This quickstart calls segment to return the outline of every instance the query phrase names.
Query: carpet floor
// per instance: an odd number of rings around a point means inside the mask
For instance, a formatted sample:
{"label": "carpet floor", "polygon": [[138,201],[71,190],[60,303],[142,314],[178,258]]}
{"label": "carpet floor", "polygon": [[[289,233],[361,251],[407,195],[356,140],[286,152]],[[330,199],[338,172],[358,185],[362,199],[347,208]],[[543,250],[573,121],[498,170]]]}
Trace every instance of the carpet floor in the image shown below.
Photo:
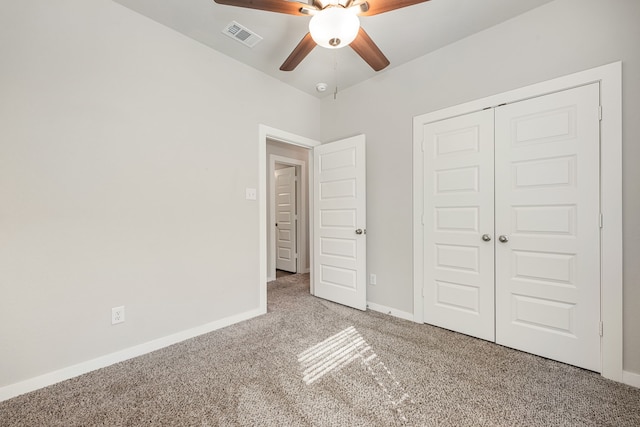
{"label": "carpet floor", "polygon": [[640,426],[640,390],[604,379],[598,374],[427,325],[420,325],[375,312],[362,312],[310,296],[308,275],[297,274],[280,278],[268,285],[268,314],[0,403],[0,426],[399,426]]}

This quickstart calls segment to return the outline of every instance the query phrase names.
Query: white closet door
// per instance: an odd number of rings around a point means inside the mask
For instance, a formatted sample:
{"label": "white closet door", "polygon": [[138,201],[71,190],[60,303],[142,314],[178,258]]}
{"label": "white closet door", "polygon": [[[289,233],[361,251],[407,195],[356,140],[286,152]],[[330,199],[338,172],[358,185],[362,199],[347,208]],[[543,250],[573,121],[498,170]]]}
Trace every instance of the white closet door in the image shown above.
{"label": "white closet door", "polygon": [[493,110],[485,110],[471,114],[425,125],[423,150],[424,170],[424,285],[424,322],[488,340],[494,341],[494,166],[493,161],[494,125]]}
{"label": "white closet door", "polygon": [[496,237],[501,236],[501,240],[496,242],[496,343],[600,372],[600,347],[599,324],[600,320],[599,193],[599,89],[597,84],[586,86],[503,106],[496,109]]}

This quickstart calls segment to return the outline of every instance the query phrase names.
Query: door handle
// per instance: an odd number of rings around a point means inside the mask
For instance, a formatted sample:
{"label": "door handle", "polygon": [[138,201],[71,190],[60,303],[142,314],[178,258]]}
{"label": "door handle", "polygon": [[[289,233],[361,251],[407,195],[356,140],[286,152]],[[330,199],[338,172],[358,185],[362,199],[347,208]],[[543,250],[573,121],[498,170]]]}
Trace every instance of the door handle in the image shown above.
{"label": "door handle", "polygon": [[492,241],[491,240],[491,236],[489,234],[485,234],[482,236],[482,240],[486,242]]}
{"label": "door handle", "polygon": [[357,229],[356,228],[355,233],[359,235],[366,234],[366,230],[361,229]]}
{"label": "door handle", "polygon": [[505,243],[509,241],[508,237],[505,235],[500,235],[498,239],[501,243]]}

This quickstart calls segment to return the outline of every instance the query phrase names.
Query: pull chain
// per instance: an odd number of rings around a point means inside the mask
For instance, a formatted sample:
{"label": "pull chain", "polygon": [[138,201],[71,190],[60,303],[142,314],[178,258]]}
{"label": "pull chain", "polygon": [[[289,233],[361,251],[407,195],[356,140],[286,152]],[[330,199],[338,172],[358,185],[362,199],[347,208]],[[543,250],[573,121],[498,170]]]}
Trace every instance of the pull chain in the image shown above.
{"label": "pull chain", "polygon": [[335,87],[333,97],[335,101],[337,99],[338,89],[338,85],[337,68],[338,64],[337,57],[337,49],[333,51],[334,61],[334,83]]}

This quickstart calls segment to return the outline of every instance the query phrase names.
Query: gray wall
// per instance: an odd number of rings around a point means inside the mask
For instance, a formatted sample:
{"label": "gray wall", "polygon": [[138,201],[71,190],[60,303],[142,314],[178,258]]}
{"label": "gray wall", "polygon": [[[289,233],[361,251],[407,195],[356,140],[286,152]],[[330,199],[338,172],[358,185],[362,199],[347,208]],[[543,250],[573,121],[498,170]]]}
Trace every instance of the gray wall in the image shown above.
{"label": "gray wall", "polygon": [[[640,373],[640,174],[638,170],[640,130],[640,2],[636,0],[559,0],[369,80],[320,102],[107,0],[0,1],[0,251],[0,387],[226,317],[258,308],[258,204],[244,199],[244,188],[258,186],[258,123],[327,142],[358,133],[367,134],[368,270],[378,275],[378,285],[368,288],[368,301],[408,312],[412,311],[412,116],[615,61],[623,60],[624,108],[624,334],[625,370]],[[126,305],[127,322],[111,327],[110,307]]]}
{"label": "gray wall", "polygon": [[[258,128],[260,123],[310,137],[318,137],[319,101],[108,0],[0,1],[0,321],[0,387],[237,314],[259,309],[259,203],[245,200],[245,187],[258,188]],[[126,307],[126,323],[110,325],[111,307],[121,305]]]}
{"label": "gray wall", "polygon": [[640,262],[640,171],[637,166],[640,157],[640,0],[558,0],[371,79],[338,94],[338,100],[323,99],[323,123],[333,123],[324,128],[323,141],[363,132],[367,137],[368,271],[377,274],[377,285],[368,287],[368,300],[404,311],[412,311],[412,169],[412,117],[440,109],[619,60],[623,60],[623,153],[624,277],[624,369],[640,374]]}

